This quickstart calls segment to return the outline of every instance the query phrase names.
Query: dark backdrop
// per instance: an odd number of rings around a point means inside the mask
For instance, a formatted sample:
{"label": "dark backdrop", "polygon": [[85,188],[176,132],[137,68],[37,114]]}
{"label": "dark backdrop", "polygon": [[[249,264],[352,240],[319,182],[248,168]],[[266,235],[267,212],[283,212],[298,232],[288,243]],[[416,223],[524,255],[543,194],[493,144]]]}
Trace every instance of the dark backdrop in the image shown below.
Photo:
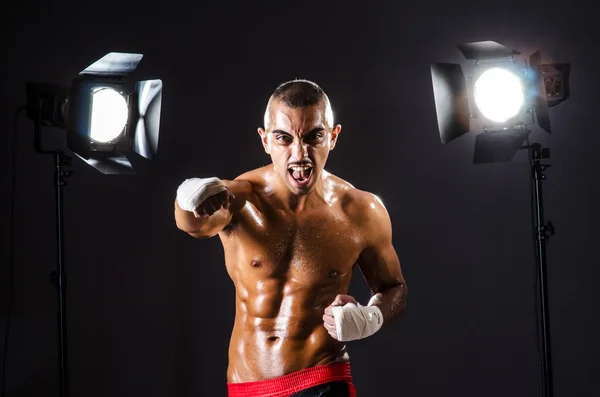
{"label": "dark backdrop", "polygon": [[[523,152],[510,163],[476,166],[471,163],[474,133],[443,146],[438,136],[429,66],[432,61],[462,61],[455,43],[491,39],[528,54],[540,49],[544,62],[571,62],[571,98],[551,110],[552,136],[534,128],[532,139],[552,148],[552,160],[544,188],[547,219],[552,220],[558,231],[547,246],[556,397],[593,396],[600,385],[598,306],[594,288],[599,276],[597,253],[600,190],[597,165],[600,137],[595,123],[598,111],[598,25],[591,2],[416,2],[281,2],[272,4],[184,2],[131,3],[127,1],[57,4],[30,2],[2,6],[2,104],[0,108],[2,189],[0,293],[0,336],[4,339],[8,298],[9,218],[12,125],[15,108],[25,102],[25,81],[34,80],[67,85],[79,71],[111,50],[145,53],[135,78],[163,78],[164,90],[159,155],[155,162],[137,161],[137,177],[105,176],[74,158],[74,174],[65,190],[66,268],[68,276],[68,325],[71,392],[78,396],[224,396],[228,341],[234,313],[234,290],[223,265],[219,240],[198,241],[175,229],[172,205],[179,182],[191,176],[233,178],[245,170],[269,163],[257,136],[268,96],[279,83],[298,77],[316,80],[330,96],[337,119],[344,127],[337,147],[327,167],[359,188],[379,194],[390,213],[394,228],[393,238],[411,292],[406,315],[372,338],[350,344],[353,371],[360,396],[536,396],[537,388],[534,251],[532,242],[528,161]],[[52,158],[34,153],[32,123],[23,115],[18,122],[14,295],[7,362],[8,396],[57,395],[56,293],[48,278],[55,265],[55,213]],[[44,139],[50,145],[65,147],[61,131],[48,129]],[[365,301],[369,292],[356,273],[351,293]]]}

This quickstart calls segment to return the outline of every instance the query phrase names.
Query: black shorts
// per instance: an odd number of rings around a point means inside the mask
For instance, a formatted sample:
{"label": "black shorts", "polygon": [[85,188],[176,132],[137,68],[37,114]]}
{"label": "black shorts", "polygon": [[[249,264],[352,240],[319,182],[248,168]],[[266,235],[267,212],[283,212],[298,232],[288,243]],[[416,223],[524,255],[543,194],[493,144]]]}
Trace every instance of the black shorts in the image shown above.
{"label": "black shorts", "polygon": [[309,388],[293,394],[291,397],[356,397],[355,389],[352,383],[341,381],[336,381],[314,386]]}

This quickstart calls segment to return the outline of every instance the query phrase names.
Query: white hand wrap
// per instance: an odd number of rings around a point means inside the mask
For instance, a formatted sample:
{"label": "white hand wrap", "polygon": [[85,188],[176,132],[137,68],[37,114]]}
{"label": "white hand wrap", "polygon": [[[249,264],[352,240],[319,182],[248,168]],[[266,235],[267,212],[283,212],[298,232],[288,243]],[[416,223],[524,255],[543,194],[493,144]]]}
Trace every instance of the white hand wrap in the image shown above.
{"label": "white hand wrap", "polygon": [[337,339],[340,341],[351,341],[365,338],[372,335],[380,329],[383,324],[383,318],[381,310],[376,306],[363,306],[360,304],[348,303],[342,306],[336,306],[332,307],[336,327]]}
{"label": "white hand wrap", "polygon": [[187,179],[177,188],[177,201],[180,208],[186,211],[192,212],[198,208],[207,198],[228,189],[226,187],[219,178],[213,177],[210,178],[195,178]]}

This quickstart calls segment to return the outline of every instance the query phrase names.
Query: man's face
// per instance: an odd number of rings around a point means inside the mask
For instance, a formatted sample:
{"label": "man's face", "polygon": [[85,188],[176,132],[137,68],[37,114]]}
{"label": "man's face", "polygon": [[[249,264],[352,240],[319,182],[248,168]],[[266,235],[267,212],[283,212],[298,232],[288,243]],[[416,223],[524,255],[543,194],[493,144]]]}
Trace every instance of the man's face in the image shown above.
{"label": "man's face", "polygon": [[265,151],[270,155],[276,171],[281,177],[292,193],[301,195],[310,192],[314,187],[321,175],[330,151],[334,148],[341,126],[337,125],[332,128],[326,118],[326,107],[323,102],[312,106],[300,108],[291,108],[277,100],[270,104],[270,120],[266,130],[259,128],[259,132]]}

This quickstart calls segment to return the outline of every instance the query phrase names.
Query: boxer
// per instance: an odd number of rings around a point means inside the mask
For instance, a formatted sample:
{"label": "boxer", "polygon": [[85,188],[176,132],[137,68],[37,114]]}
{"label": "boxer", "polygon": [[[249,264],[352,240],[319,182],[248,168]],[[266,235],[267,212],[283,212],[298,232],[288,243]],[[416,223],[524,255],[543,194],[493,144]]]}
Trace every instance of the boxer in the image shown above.
{"label": "boxer", "polygon": [[[264,126],[257,129],[264,150],[272,159],[270,164],[250,170],[231,180],[201,174],[182,181],[177,190],[174,206],[176,224],[179,229],[198,239],[206,239],[218,236],[223,246],[225,266],[235,288],[236,313],[228,353],[227,385],[229,396],[275,397],[292,396],[356,396],[356,391],[352,381],[347,343],[372,336],[404,312],[406,305],[407,289],[398,257],[392,243],[392,228],[390,218],[381,200],[373,194],[359,189],[324,168],[330,152],[336,146],[341,130],[341,124],[335,124],[329,99],[320,86],[308,80],[293,80],[280,85],[269,98],[264,117]],[[347,294],[354,266],[358,266],[372,293],[370,300],[363,305]],[[372,131],[363,133],[363,139],[373,139]],[[224,160],[230,161],[226,146],[222,150]]]}

